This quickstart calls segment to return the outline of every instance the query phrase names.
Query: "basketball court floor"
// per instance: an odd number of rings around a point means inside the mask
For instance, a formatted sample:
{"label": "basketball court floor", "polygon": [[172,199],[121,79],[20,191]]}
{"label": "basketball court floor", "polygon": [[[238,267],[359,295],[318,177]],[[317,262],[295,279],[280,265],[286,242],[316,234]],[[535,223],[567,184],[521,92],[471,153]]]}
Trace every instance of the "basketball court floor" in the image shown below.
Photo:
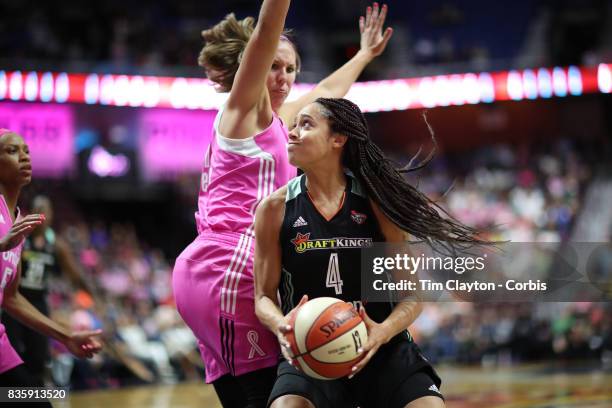
{"label": "basketball court floor", "polygon": [[[612,371],[604,372],[600,370],[590,370],[579,364],[560,367],[538,365],[490,369],[474,368],[439,367],[438,370],[444,382],[442,390],[446,398],[448,408],[524,408],[528,407],[545,408],[612,408]],[[72,393],[68,401],[54,402],[54,407],[63,408],[214,408],[221,407],[212,387],[199,383],[185,383],[171,386],[146,386],[113,390]]]}

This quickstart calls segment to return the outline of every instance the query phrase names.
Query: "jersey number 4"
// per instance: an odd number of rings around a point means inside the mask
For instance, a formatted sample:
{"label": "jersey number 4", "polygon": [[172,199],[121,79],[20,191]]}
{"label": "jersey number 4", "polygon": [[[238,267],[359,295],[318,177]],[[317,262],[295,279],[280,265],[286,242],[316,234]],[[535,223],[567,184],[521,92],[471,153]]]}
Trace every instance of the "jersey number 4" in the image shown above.
{"label": "jersey number 4", "polygon": [[338,257],[338,253],[332,253],[330,256],[326,278],[326,287],[335,289],[335,294],[338,295],[342,294],[342,290],[343,282],[340,276]]}

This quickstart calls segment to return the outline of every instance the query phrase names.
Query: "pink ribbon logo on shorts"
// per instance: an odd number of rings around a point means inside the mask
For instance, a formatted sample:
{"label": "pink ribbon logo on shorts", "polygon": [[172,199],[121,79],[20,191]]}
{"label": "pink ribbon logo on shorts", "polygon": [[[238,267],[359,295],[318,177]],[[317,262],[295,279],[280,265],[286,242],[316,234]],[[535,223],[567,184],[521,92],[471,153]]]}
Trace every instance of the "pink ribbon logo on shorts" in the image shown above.
{"label": "pink ribbon logo on shorts", "polygon": [[258,344],[258,339],[259,337],[257,332],[253,330],[250,330],[247,334],[247,339],[251,346],[251,348],[249,354],[248,359],[250,359],[254,358],[255,353],[259,354],[259,356],[265,356],[265,354]]}

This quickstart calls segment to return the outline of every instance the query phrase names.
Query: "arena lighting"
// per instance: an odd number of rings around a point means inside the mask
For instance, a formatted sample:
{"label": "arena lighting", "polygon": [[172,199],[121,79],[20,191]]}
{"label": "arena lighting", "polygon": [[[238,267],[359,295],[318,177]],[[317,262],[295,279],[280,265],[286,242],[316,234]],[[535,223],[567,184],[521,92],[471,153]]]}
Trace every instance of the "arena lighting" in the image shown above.
{"label": "arena lighting", "polygon": [[[512,100],[517,101],[556,97],[563,97],[594,93],[610,93],[612,89],[612,64],[601,64],[596,67],[545,67],[533,69],[446,75],[355,83],[346,96],[355,102],[366,112],[371,112],[454,106]],[[199,78],[138,76],[103,74],[81,74],[41,72],[6,71],[0,70],[0,100],[52,103],[79,103],[115,106],[204,110],[216,110],[225,101],[227,94],[217,94],[208,80]],[[288,99],[295,99],[312,89],[313,84],[296,84]]]}
{"label": "arena lighting", "polygon": [[88,162],[88,167],[90,171],[100,177],[118,177],[126,175],[130,168],[130,162],[127,156],[121,154],[113,155],[100,146],[95,146],[92,150]]}

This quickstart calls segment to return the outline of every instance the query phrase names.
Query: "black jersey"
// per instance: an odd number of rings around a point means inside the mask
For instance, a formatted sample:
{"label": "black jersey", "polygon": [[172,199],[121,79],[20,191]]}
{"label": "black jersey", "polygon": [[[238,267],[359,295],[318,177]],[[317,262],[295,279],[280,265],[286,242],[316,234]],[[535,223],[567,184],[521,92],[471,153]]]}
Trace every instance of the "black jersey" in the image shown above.
{"label": "black jersey", "polygon": [[30,236],[26,238],[22,253],[22,274],[20,282],[20,289],[27,289],[21,292],[27,293],[45,295],[48,287],[48,282],[50,274],[57,273],[57,266],[55,240],[55,235],[52,229],[49,227],[41,237],[36,237]]}
{"label": "black jersey", "polygon": [[361,249],[375,242],[384,242],[384,238],[363,188],[354,176],[348,174],[343,204],[335,216],[328,221],[320,214],[308,195],[304,174],[288,182],[285,209],[285,214],[280,234],[282,253],[282,269],[279,289],[282,309],[285,314],[295,307],[303,295],[307,294],[311,299],[324,296],[337,298],[352,303],[357,307],[363,304],[369,316],[377,322],[383,321],[390,313],[395,305],[390,302],[367,304],[367,299],[362,299],[361,288]]}

